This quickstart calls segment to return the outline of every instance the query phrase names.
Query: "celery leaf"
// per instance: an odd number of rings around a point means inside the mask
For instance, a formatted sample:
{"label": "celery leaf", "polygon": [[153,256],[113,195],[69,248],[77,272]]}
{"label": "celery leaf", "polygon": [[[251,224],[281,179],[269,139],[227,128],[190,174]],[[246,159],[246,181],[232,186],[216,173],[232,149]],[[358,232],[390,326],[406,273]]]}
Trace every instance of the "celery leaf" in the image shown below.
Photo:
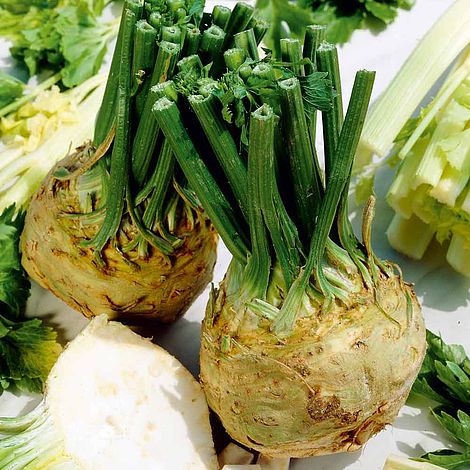
{"label": "celery leaf", "polygon": [[22,390],[34,392],[40,392],[44,382],[61,349],[56,341],[57,335],[53,329],[44,325],[40,319],[26,319],[23,314],[27,299],[29,295],[30,284],[25,272],[21,265],[19,246],[19,239],[24,223],[24,212],[16,213],[14,205],[4,210],[0,217],[0,251],[3,255],[0,259],[0,388],[5,389],[13,385]]}
{"label": "celery leaf", "polygon": [[0,1],[0,21],[2,25],[0,36],[6,37],[11,40],[13,44],[10,51],[14,58],[25,65],[30,75],[33,76],[46,69],[55,72],[62,72],[62,84],[68,88],[76,86],[97,73],[103,61],[108,44],[117,32],[117,24],[100,23],[96,20],[107,3],[103,0],[62,0],[55,2],[49,2],[46,7],[40,8],[36,5],[38,1],[34,2],[28,10],[20,14],[14,14]]}
{"label": "celery leaf", "polygon": [[19,98],[23,93],[25,85],[19,80],[12,76],[0,71],[0,109],[9,104],[17,98]]}
{"label": "celery leaf", "polygon": [[341,44],[347,42],[356,29],[362,29],[369,26],[369,20],[374,20],[384,25],[391,23],[396,17],[400,8],[409,10],[414,4],[414,0],[353,0],[346,2],[339,0],[258,0],[256,6],[259,15],[272,23],[272,31],[265,44],[272,48],[281,37],[285,37],[289,33],[294,36],[300,37],[305,26],[312,23],[323,24],[327,26],[326,38],[329,42]]}
{"label": "celery leaf", "polygon": [[448,345],[438,336],[428,330],[427,335],[428,350],[417,380],[413,386],[413,392],[442,404],[432,410],[433,415],[442,427],[457,441],[463,446],[463,452],[459,452],[443,449],[423,455],[420,460],[429,462],[447,469],[460,469],[469,468],[470,459],[470,361],[462,345]]}

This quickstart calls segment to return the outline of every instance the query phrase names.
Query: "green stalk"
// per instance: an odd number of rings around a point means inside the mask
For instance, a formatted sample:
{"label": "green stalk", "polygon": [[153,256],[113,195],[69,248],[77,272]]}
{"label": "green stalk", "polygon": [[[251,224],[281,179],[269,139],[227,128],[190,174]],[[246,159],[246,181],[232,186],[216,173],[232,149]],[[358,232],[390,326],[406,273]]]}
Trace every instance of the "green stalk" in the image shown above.
{"label": "green stalk", "polygon": [[[325,172],[327,184],[330,172],[336,153],[336,148],[343,122],[343,108],[342,99],[341,82],[338,59],[337,49],[334,45],[323,43],[317,51],[317,62],[318,70],[322,72],[327,72],[330,79],[337,94],[333,101],[333,107],[331,111],[326,113],[322,113],[324,141],[325,155]],[[354,261],[367,285],[371,285],[372,281],[368,272],[361,260],[365,258],[358,248],[358,241],[355,235],[349,218],[348,201],[348,187],[345,187],[340,199],[338,210],[336,211],[337,227],[337,235],[343,247],[347,250]]]}
{"label": "green stalk", "polygon": [[[222,44],[220,50],[224,51],[233,46],[233,36],[237,33],[245,30],[252,18],[254,11],[254,7],[242,2],[237,2],[231,13],[225,29],[225,36]],[[211,76],[218,76],[223,70],[224,62],[223,57],[218,56],[211,69]]]}
{"label": "green stalk", "polygon": [[171,144],[173,151],[191,186],[196,192],[210,219],[229,250],[238,261],[245,264],[249,250],[244,240],[244,231],[237,223],[237,218],[230,205],[200,157],[185,128],[176,104],[165,98],[161,98],[155,105],[153,109],[154,114],[165,136]]}
{"label": "green stalk", "polygon": [[326,299],[331,299],[335,296],[344,297],[342,292],[328,282],[323,271],[322,260],[330,231],[335,218],[337,209],[342,193],[349,183],[352,164],[366,115],[372,89],[375,73],[366,71],[359,71],[356,76],[347,113],[338,141],[337,151],[334,159],[324,198],[320,207],[316,225],[311,239],[309,255],[305,267],[290,289],[279,314],[272,327],[273,331],[280,336],[288,335],[292,330],[301,306],[301,302],[313,271],[318,286]]}
{"label": "green stalk", "polygon": [[255,299],[265,300],[270,277],[271,261],[269,247],[269,237],[264,222],[262,209],[269,201],[263,200],[263,191],[262,186],[266,184],[260,176],[265,165],[266,147],[270,141],[273,148],[274,128],[274,115],[268,106],[260,108],[251,114],[249,134],[248,163],[248,174],[246,191],[248,203],[248,218],[252,248],[243,275],[243,284],[242,299],[246,302]]}
{"label": "green stalk", "polygon": [[153,69],[157,53],[157,46],[156,42],[157,34],[156,30],[144,20],[141,20],[136,23],[135,32],[134,49],[132,69],[132,75],[135,80],[140,70],[147,72],[151,69]]}
{"label": "green stalk", "polygon": [[117,232],[119,228],[123,211],[129,176],[130,132],[131,66],[132,52],[136,15],[128,8],[124,13],[124,22],[123,35],[120,50],[121,55],[118,80],[117,101],[116,132],[110,162],[110,186],[106,204],[106,213],[104,222],[97,234],[90,240],[84,242],[84,246],[94,247],[96,257],[101,260],[101,252],[106,244]]}
{"label": "green stalk", "polygon": [[140,20],[136,24],[133,59],[132,70],[132,74],[134,82],[133,89],[133,94],[137,93],[136,100],[136,108],[138,116],[140,117],[145,103],[145,98],[148,92],[149,86],[149,81],[147,77],[153,68],[157,54],[157,31],[144,20]]}
{"label": "green stalk", "polygon": [[259,45],[262,41],[269,29],[270,25],[268,22],[262,19],[257,19],[255,24],[253,27],[254,32],[255,36],[256,44]]}
{"label": "green stalk", "polygon": [[193,25],[187,25],[185,37],[182,52],[182,57],[190,56],[197,53],[199,46],[201,38],[201,34],[200,29]]}
{"label": "green stalk", "polygon": [[317,50],[316,59],[317,67],[319,72],[327,72],[330,79],[337,94],[333,101],[333,107],[331,111],[322,113],[323,128],[325,157],[325,177],[327,184],[333,163],[333,159],[335,155],[338,138],[343,122],[343,110],[341,85],[337,49],[333,44],[323,43]]}
{"label": "green stalk", "polygon": [[300,42],[298,39],[286,38],[280,39],[281,55],[282,61],[291,63],[293,64],[289,67],[296,76],[302,76],[305,74],[304,67],[300,62],[302,61],[302,50]]}
{"label": "green stalk", "polygon": [[249,29],[238,33],[234,35],[234,41],[236,47],[244,50],[247,55],[254,61],[259,61],[259,56],[257,44],[255,35],[253,29]]}
{"label": "green stalk", "polygon": [[177,67],[179,72],[184,75],[185,80],[190,77],[197,79],[201,77],[203,69],[203,65],[199,56],[195,54],[193,55],[184,57],[184,58],[177,62]]}
{"label": "green stalk", "polygon": [[[170,254],[183,242],[167,231],[163,223],[164,215],[164,202],[173,177],[175,165],[175,159],[169,142],[165,140],[161,148],[156,167],[151,178],[146,198],[147,204],[142,219],[142,225],[143,229],[133,242],[128,245],[123,251],[128,252],[138,246],[139,257],[146,257],[148,253],[147,248],[147,243],[154,245],[156,240],[145,238],[145,232],[150,233],[156,228],[163,239],[156,237],[158,242],[157,248],[164,254]],[[136,198],[137,205],[139,198]]]}
{"label": "green stalk", "polygon": [[346,117],[339,138],[335,157],[332,168],[331,177],[327,184],[324,200],[320,209],[316,227],[312,237],[310,255],[313,259],[311,268],[315,268],[315,275],[319,288],[325,295],[329,296],[329,289],[322,272],[320,261],[323,256],[328,235],[331,229],[340,202],[344,192],[347,188],[350,180],[352,165],[364,122],[375,76],[375,72],[359,71],[356,76]]}
{"label": "green stalk", "polygon": [[161,29],[161,40],[164,41],[175,44],[180,45],[181,43],[182,36],[182,32],[180,27],[176,25],[171,25],[173,26],[163,26]]}
{"label": "green stalk", "polygon": [[224,30],[225,30],[231,15],[231,10],[227,6],[215,5],[212,11],[212,23],[217,26]]}
{"label": "green stalk", "polygon": [[293,191],[295,195],[296,220],[303,242],[307,245],[315,226],[315,222],[322,196],[322,190],[319,184],[319,177],[316,173],[312,148],[310,142],[307,122],[304,110],[302,94],[299,81],[295,77],[279,82],[281,96],[282,114],[285,117],[282,124],[290,161],[290,168],[293,184]]}
{"label": "green stalk", "polygon": [[326,33],[326,26],[322,25],[310,25],[306,27],[304,43],[303,50],[303,57],[311,60],[311,64],[306,64],[305,67],[306,74],[308,75],[312,73],[316,70],[316,54],[317,50],[322,42],[324,41]]}
{"label": "green stalk", "polygon": [[[152,113],[152,108],[157,98],[156,92],[159,90],[151,88],[146,98],[140,121],[133,141],[132,150],[132,173],[135,181],[140,188],[144,182],[151,162],[158,136],[158,126]],[[157,84],[166,81],[172,74],[175,67],[179,51],[179,47],[177,45],[163,41],[160,45],[153,73],[148,85],[153,87]]]}
{"label": "green stalk", "polygon": [[224,41],[226,35],[223,29],[222,29],[216,25],[213,25],[203,32],[199,48],[202,60],[205,64],[212,62],[216,57],[219,53],[222,48]]}
{"label": "green stalk", "polygon": [[246,60],[246,54],[244,50],[239,48],[232,48],[224,52],[224,60],[228,70],[233,71],[237,70]]}
{"label": "green stalk", "polygon": [[[256,171],[259,181],[260,204],[266,226],[270,234],[275,252],[283,273],[285,283],[288,289],[299,272],[300,262],[299,253],[297,249],[300,245],[295,227],[288,215],[280,196],[276,180],[275,163],[275,130],[278,119],[270,106],[264,105],[251,114],[249,148],[252,152],[249,156],[249,160],[254,157],[257,165]],[[251,138],[253,133],[255,137]]]}
{"label": "green stalk", "polygon": [[236,144],[230,132],[221,117],[221,113],[217,104],[218,100],[215,96],[211,95],[204,97],[200,95],[193,95],[189,97],[189,102],[198,119],[209,142],[228,180],[230,186],[241,209],[246,218],[249,213],[249,203],[246,198],[247,176],[247,170],[238,153]]}
{"label": "green stalk", "polygon": [[149,24],[156,29],[159,34],[163,24],[163,18],[161,14],[161,13],[154,11],[149,15],[148,20]]}
{"label": "green stalk", "polygon": [[[306,29],[303,51],[303,57],[310,59],[311,63],[305,65],[305,71],[306,75],[309,75],[317,70],[317,57],[316,59],[317,50],[324,39],[326,34],[326,26],[322,25],[309,25]],[[324,189],[323,173],[320,168],[315,145],[317,125],[317,110],[314,110],[310,116],[309,127],[310,140],[314,159],[315,167],[320,178],[319,185]]]}
{"label": "green stalk", "polygon": [[225,48],[228,46],[232,36],[241,31],[245,30],[251,20],[253,16],[254,10],[253,6],[247,4],[242,2],[237,2],[231,13],[226,29],[227,36],[226,37],[226,43],[224,43]]}
{"label": "green stalk", "polygon": [[[101,106],[96,118],[96,123],[93,141],[96,148],[105,140],[113,125],[116,114],[118,96],[119,78],[121,63],[121,50],[124,37],[129,33],[125,31],[126,28],[133,29],[136,22],[142,17],[144,0],[126,0],[124,5],[114,53],[111,64],[108,78]],[[133,12],[134,24],[126,24],[126,11]]]}

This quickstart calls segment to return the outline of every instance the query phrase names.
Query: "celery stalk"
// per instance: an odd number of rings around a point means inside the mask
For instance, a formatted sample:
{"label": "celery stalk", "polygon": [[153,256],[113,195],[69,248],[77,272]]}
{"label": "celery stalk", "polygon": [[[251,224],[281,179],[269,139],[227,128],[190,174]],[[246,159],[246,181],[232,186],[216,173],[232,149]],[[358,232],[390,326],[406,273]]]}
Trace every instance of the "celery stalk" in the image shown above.
{"label": "celery stalk", "polygon": [[461,172],[448,164],[445,169],[439,182],[428,194],[442,203],[453,207],[456,203],[456,199],[465,188],[470,176],[468,172]]}
{"label": "celery stalk", "polygon": [[398,251],[414,259],[421,259],[425,252],[434,235],[434,230],[414,215],[406,219],[396,213],[386,233],[391,246]]}
{"label": "celery stalk", "polygon": [[368,163],[373,152],[380,156],[385,156],[395,138],[405,123],[436,81],[459,54],[470,42],[470,11],[468,0],[457,0],[434,25],[415,49],[384,93],[376,101],[367,118],[361,140],[361,147],[357,164],[361,166]]}
{"label": "celery stalk", "polygon": [[462,204],[461,209],[465,212],[469,214],[470,214],[470,190],[469,190]]}
{"label": "celery stalk", "polygon": [[449,245],[447,253],[446,258],[449,264],[457,271],[465,276],[470,277],[470,264],[467,262],[470,258],[470,243],[462,235],[454,234]]}
{"label": "celery stalk", "polygon": [[399,153],[400,158],[404,158],[431,122],[433,118],[437,116],[441,110],[445,107],[449,99],[470,73],[470,48],[468,54],[462,64],[452,73],[451,73],[434,100],[433,100],[431,109],[429,109],[423,120],[422,120]]}
{"label": "celery stalk", "polygon": [[429,184],[433,187],[437,185],[445,168],[446,162],[446,156],[438,146],[439,142],[448,136],[461,132],[465,125],[465,121],[457,119],[455,115],[460,113],[462,106],[453,100],[447,108],[441,120],[437,125],[430,142],[416,171],[416,176],[413,185],[413,189],[417,188],[421,184]]}

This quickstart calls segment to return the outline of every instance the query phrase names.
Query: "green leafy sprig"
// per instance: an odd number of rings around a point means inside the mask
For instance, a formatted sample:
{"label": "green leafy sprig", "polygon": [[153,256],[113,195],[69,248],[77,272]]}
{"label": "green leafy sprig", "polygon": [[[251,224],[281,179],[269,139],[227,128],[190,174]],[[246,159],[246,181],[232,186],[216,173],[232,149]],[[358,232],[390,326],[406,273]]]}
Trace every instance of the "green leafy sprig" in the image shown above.
{"label": "green leafy sprig", "polygon": [[470,361],[462,345],[448,345],[439,337],[428,331],[427,334],[428,350],[419,375],[413,387],[413,392],[439,403],[432,411],[433,415],[444,429],[463,447],[461,451],[443,449],[423,455],[420,460],[429,462],[447,469],[461,469],[470,468]]}
{"label": "green leafy sprig", "polygon": [[20,262],[19,239],[24,223],[24,212],[15,214],[15,206],[9,206],[0,216],[0,251],[2,255],[0,259],[0,390],[6,389],[13,385],[22,391],[40,392],[50,370],[59,355],[61,348],[56,341],[57,334],[52,328],[45,326],[40,319],[27,319],[23,316],[30,288],[30,283]]}
{"label": "green leafy sprig", "polygon": [[313,23],[327,26],[326,38],[330,43],[341,44],[347,42],[356,29],[362,29],[374,24],[380,27],[387,25],[394,21],[400,9],[411,9],[416,0],[299,0],[292,1],[286,0],[257,0],[256,5],[257,14],[272,23],[271,32],[264,42],[270,47],[279,43],[280,38],[291,36],[301,38],[306,26]]}
{"label": "green leafy sprig", "polygon": [[103,23],[97,19],[108,2],[101,0],[97,1],[87,0],[62,0],[55,2],[35,1],[28,9],[25,1],[16,2],[13,10],[10,0],[0,0],[0,35],[12,41],[11,54],[16,60],[25,65],[30,75],[35,75],[45,69],[59,73],[63,85],[68,88],[74,87],[97,73],[103,61],[109,42],[117,35],[117,22]]}

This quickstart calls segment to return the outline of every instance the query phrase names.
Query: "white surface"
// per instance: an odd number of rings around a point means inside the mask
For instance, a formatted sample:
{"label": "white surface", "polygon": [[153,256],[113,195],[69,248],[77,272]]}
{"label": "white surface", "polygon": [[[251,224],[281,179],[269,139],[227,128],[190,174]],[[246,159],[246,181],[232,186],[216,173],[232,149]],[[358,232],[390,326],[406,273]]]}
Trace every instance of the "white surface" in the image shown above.
{"label": "white surface", "polygon": [[[433,245],[432,251],[420,262],[411,261],[393,252],[389,246],[384,234],[393,213],[384,203],[383,197],[391,175],[384,171],[379,176],[376,189],[379,199],[377,205],[373,243],[378,256],[397,261],[402,267],[406,280],[415,284],[416,291],[422,303],[427,326],[431,330],[442,335],[445,341],[463,344],[470,353],[470,280],[459,276],[446,266],[443,253],[438,245]],[[353,41],[340,50],[340,61],[346,103],[356,70],[365,68],[378,71],[373,96],[377,96],[386,86],[414,46],[440,14],[451,4],[451,0],[418,0],[412,12],[401,12],[397,21],[377,36],[367,31],[359,31],[354,34]],[[380,470],[389,453],[414,456],[452,444],[429,416],[428,402],[415,403],[421,407],[405,406],[393,425],[369,441],[361,452],[292,461],[291,470]],[[195,373],[198,369],[199,339],[200,323],[208,296],[208,288],[193,305],[184,318],[172,326],[163,328],[155,334],[155,340],[175,355]],[[86,323],[86,319],[34,285],[28,309],[29,314],[43,316],[51,324],[59,328],[61,340],[71,339]],[[0,399],[0,416],[6,416],[30,409],[36,401],[37,397],[16,397],[6,392]],[[215,283],[222,278],[229,260],[228,251],[221,245],[214,278]],[[358,219],[353,213],[354,223],[358,227]],[[208,2],[209,9],[216,2]]]}

